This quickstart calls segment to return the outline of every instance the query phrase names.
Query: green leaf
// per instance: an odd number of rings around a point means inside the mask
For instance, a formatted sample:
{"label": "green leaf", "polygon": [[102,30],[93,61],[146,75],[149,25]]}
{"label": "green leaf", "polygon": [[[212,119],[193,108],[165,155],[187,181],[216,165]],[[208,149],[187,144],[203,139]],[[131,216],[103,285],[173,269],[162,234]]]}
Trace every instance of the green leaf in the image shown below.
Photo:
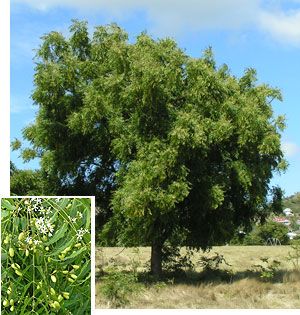
{"label": "green leaf", "polygon": [[68,229],[69,225],[68,227],[67,223],[64,223],[60,228],[49,240],[50,241],[45,242],[45,246],[48,246],[56,242],[62,238],[63,238],[65,234]]}
{"label": "green leaf", "polygon": [[5,210],[1,210],[1,217],[3,218],[9,215],[10,213],[10,211]]}
{"label": "green leaf", "polygon": [[16,207],[12,204],[10,203],[9,199],[1,199],[1,211],[3,211],[2,208],[4,208],[8,210],[8,211],[12,211],[16,209]]}
{"label": "green leaf", "polygon": [[65,260],[69,260],[74,258],[78,256],[85,251],[86,251],[86,248],[84,247],[81,248],[75,251],[70,255],[66,257],[65,256]]}

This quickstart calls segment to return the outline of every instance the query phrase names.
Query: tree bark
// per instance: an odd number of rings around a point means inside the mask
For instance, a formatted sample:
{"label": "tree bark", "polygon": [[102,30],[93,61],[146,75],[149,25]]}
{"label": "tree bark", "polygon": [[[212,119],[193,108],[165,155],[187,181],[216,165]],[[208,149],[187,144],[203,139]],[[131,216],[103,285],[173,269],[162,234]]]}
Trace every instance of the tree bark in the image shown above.
{"label": "tree bark", "polygon": [[162,244],[155,242],[153,242],[151,248],[151,274],[155,276],[160,277],[162,273]]}

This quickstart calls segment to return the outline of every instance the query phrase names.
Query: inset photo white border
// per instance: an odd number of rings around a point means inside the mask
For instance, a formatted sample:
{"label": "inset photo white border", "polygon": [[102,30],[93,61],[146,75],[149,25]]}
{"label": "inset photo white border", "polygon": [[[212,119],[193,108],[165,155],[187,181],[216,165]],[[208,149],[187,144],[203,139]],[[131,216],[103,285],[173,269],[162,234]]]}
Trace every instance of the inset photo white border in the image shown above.
{"label": "inset photo white border", "polygon": [[5,195],[9,195],[10,185],[10,1],[1,1],[0,10],[0,19],[1,39],[0,62],[0,101],[0,174],[0,196]]}
{"label": "inset photo white border", "polygon": [[[2,206],[2,199],[26,198],[30,198],[31,199],[35,198],[46,199],[53,199],[57,198],[66,199],[81,199],[85,198],[91,200],[91,253],[91,306],[91,314],[95,314],[95,197],[93,196],[9,196],[1,195],[0,199],[0,203]],[[2,230],[0,230],[1,231],[1,245],[2,243]],[[0,272],[1,278],[2,280],[2,275]],[[1,229],[2,225],[0,225],[0,229]],[[2,308],[2,304],[1,302],[1,306]]]}

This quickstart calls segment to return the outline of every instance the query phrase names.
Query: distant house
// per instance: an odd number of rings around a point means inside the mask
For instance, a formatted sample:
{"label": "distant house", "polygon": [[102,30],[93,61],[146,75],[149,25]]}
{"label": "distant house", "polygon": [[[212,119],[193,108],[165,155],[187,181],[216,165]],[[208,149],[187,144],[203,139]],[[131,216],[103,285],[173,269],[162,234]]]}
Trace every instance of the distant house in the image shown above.
{"label": "distant house", "polygon": [[274,222],[281,223],[287,226],[289,226],[291,224],[289,219],[288,219],[285,217],[274,217],[273,220]]}
{"label": "distant house", "polygon": [[287,235],[288,236],[290,240],[294,239],[294,236],[295,238],[298,234],[294,232],[290,231],[292,232],[288,232]]}
{"label": "distant house", "polygon": [[293,211],[289,208],[287,208],[283,210],[284,215],[287,216],[293,216]]}

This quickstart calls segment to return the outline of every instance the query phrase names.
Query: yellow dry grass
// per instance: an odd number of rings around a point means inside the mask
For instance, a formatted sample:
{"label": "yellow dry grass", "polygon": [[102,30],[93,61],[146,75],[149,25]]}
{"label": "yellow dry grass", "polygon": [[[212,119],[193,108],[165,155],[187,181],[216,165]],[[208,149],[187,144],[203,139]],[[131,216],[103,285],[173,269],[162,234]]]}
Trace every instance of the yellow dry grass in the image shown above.
{"label": "yellow dry grass", "polygon": [[[300,308],[300,272],[293,270],[293,265],[287,259],[288,254],[291,250],[290,246],[279,246],[275,247],[267,246],[223,246],[221,247],[214,247],[208,255],[210,255],[216,252],[223,255],[228,263],[232,265],[229,269],[235,274],[233,281],[229,282],[209,282],[173,283],[168,283],[165,285],[152,285],[145,287],[131,295],[126,308],[157,308],[161,309],[172,308],[257,308]],[[130,268],[132,261],[139,261],[143,264],[149,260],[150,254],[150,249],[141,247],[137,250],[132,248],[107,248],[97,249],[96,254],[96,264],[104,265],[107,269],[111,264],[118,265],[122,269]],[[267,257],[281,261],[282,276],[280,281],[270,282],[264,282],[257,276],[251,277],[247,274],[247,270],[253,268],[252,266],[261,263],[260,257]],[[102,282],[96,282],[96,308],[105,308],[112,307],[110,303],[98,292]],[[194,260],[196,261],[204,253],[200,252],[195,254]]]}

